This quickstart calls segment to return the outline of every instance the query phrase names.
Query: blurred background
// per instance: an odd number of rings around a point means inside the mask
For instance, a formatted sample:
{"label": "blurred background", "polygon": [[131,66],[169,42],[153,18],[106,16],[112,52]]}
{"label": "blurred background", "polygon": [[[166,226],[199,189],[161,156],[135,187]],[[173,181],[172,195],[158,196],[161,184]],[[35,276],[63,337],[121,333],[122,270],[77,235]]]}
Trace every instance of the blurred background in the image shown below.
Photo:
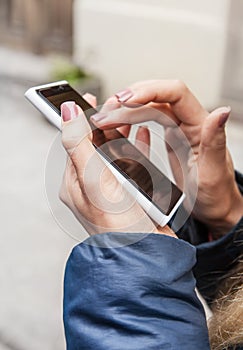
{"label": "blurred background", "polygon": [[223,105],[230,105],[234,111],[227,126],[228,142],[237,169],[243,171],[243,161],[240,153],[243,146],[243,0],[237,0],[128,0],[0,0],[0,65],[1,139],[1,182],[0,193],[1,209],[0,282],[0,350],[44,350],[65,349],[64,335],[62,321],[62,286],[65,263],[71,249],[77,242],[63,232],[54,220],[49,210],[45,195],[44,180],[45,161],[51,144],[57,132],[22,96],[29,86],[66,78],[82,92],[88,91],[97,94],[100,102],[113,93],[127,87],[132,82],[145,79],[175,78],[184,80],[206,108],[211,109]]}

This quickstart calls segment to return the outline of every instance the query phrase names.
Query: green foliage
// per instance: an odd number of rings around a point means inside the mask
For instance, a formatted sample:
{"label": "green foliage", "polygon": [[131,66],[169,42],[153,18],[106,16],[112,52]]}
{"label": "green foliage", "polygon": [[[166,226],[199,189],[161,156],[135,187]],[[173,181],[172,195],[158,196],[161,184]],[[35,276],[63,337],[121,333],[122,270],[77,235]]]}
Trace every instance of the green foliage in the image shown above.
{"label": "green foliage", "polygon": [[81,80],[86,79],[90,77],[82,68],[68,60],[62,59],[58,58],[60,59],[55,60],[53,66],[53,68],[51,74],[51,78],[56,81],[61,80],[67,80],[71,85],[75,85],[79,83],[80,83]]}

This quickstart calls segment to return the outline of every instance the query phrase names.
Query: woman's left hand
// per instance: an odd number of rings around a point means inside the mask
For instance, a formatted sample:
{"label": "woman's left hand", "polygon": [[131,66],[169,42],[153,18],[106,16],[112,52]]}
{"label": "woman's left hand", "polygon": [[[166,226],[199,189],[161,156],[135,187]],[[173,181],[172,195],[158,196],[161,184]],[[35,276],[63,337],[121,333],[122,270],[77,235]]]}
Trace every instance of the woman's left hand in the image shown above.
{"label": "woman's left hand", "polygon": [[[69,156],[60,192],[60,199],[68,206],[79,221],[86,229],[90,235],[99,233],[115,231],[124,232],[156,232],[177,237],[169,227],[157,228],[148,216],[128,192],[121,185],[97,153],[92,143],[92,132],[86,118],[80,108],[73,102],[67,102],[62,105],[62,138],[63,144]],[[143,139],[149,138],[148,130],[139,128],[138,138]],[[95,107],[95,99],[92,95],[86,94],[84,98]],[[146,143],[150,143],[147,139]]]}

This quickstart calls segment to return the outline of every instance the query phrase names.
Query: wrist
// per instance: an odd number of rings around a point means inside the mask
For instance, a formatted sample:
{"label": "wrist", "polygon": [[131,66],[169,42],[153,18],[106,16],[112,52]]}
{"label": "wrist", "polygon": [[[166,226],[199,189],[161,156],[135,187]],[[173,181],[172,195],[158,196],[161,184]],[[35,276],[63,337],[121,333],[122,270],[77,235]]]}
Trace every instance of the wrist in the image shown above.
{"label": "wrist", "polygon": [[243,215],[243,198],[238,188],[238,186],[232,195],[229,208],[225,210],[224,215],[217,219],[207,224],[208,229],[212,236],[213,240],[219,239],[220,238],[226,234],[239,222]]}

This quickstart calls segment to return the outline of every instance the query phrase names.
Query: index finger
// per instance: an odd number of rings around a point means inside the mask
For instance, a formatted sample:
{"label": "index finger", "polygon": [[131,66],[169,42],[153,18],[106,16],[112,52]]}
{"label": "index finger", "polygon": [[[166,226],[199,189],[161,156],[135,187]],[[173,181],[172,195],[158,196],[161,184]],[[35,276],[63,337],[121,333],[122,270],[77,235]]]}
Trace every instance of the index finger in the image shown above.
{"label": "index finger", "polygon": [[137,82],[125,91],[130,91],[130,94],[126,93],[124,101],[121,93],[116,94],[118,100],[127,106],[136,104],[143,105],[151,103],[169,103],[172,111],[180,123],[181,122],[192,125],[197,125],[202,123],[205,118],[209,114],[202,106],[186,85],[182,82],[178,80],[153,80],[151,81]]}

